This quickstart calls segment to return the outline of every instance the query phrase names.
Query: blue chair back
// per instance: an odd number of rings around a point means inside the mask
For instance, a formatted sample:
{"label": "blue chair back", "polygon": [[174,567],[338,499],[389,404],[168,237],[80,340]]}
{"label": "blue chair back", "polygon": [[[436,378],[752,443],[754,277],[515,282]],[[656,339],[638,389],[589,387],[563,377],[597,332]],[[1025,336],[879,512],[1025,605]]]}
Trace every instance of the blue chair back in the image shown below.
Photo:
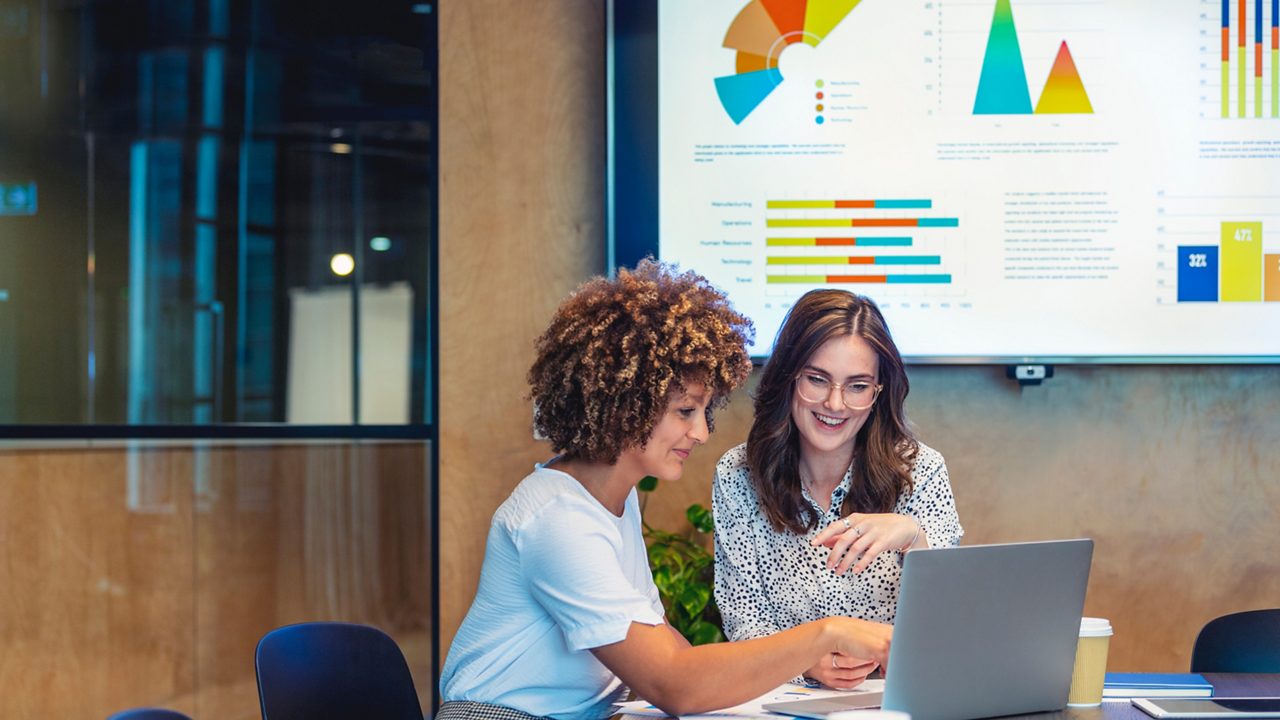
{"label": "blue chair back", "polygon": [[106,720],[192,720],[189,716],[180,712],[167,709],[147,707],[124,710],[109,716]]}
{"label": "blue chair back", "polygon": [[394,640],[379,630],[365,625],[331,622],[319,622],[284,626],[268,633],[258,642],[255,664],[263,720],[422,720],[423,716],[408,664]]}
{"label": "blue chair back", "polygon": [[1280,673],[1280,609],[1265,609],[1231,614],[1219,617],[1206,624],[1198,635],[1193,648],[1190,668],[1192,672],[1257,673]]}

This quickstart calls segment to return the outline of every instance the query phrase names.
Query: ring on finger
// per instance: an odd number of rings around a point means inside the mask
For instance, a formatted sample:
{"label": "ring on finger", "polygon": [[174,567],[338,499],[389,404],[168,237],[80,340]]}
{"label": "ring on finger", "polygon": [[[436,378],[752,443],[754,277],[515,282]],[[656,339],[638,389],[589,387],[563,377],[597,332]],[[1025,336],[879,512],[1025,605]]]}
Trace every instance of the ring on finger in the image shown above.
{"label": "ring on finger", "polygon": [[860,536],[862,532],[860,527],[855,526],[851,528],[855,535]]}
{"label": "ring on finger", "polygon": [[846,530],[852,529],[852,526],[848,518],[849,517],[842,517],[841,520],[845,526]]}

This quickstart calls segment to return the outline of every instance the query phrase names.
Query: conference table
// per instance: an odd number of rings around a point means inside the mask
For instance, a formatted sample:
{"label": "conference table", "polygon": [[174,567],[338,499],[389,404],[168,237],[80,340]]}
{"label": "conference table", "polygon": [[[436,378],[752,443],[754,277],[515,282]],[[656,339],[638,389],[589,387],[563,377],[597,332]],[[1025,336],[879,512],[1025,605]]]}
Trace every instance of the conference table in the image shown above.
{"label": "conference table", "polygon": [[[1280,674],[1246,674],[1202,673],[1213,686],[1215,697],[1280,696]],[[1058,718],[1069,718],[1073,720],[1152,720],[1151,717],[1128,702],[1111,701],[1102,703],[1101,707],[1085,708],[1067,708],[1061,711],[1049,713],[1040,713],[1010,717],[1025,718],[1038,718],[1042,720],[1052,720]]]}
{"label": "conference table", "polygon": [[[1127,701],[1106,701],[1097,707],[1079,708],[1068,708],[1054,712],[1045,712],[1023,715],[1006,716],[1005,720],[1021,719],[1034,720],[1152,720],[1152,718]],[[1247,674],[1203,673],[1204,677],[1214,686],[1215,697],[1276,696],[1280,696],[1280,674]],[[651,717],[623,714],[616,717],[622,720],[655,720]],[[771,717],[783,718],[785,716],[775,715]]]}

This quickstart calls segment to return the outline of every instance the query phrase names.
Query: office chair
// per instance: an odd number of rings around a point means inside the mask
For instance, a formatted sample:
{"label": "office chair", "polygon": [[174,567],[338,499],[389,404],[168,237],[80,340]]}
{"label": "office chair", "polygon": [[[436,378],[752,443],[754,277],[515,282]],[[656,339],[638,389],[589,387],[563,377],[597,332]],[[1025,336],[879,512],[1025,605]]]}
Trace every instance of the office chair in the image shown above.
{"label": "office chair", "polygon": [[114,714],[108,717],[107,720],[192,720],[189,716],[180,712],[167,709],[146,707],[128,709]]}
{"label": "office chair", "polygon": [[1202,628],[1194,644],[1190,668],[1192,672],[1257,673],[1280,673],[1280,609],[1265,609],[1229,614],[1213,619]]}
{"label": "office chair", "polygon": [[401,651],[393,639],[377,629],[365,625],[331,622],[317,622],[286,626],[268,632],[257,644],[255,664],[263,720],[422,720],[423,716],[411,674]]}

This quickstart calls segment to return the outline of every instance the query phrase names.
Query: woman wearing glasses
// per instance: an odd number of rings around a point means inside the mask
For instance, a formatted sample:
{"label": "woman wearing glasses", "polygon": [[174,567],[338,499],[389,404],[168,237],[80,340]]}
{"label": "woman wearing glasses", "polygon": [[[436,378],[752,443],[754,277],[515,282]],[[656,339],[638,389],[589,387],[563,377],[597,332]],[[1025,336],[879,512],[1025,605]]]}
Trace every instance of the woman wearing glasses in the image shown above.
{"label": "woman wearing glasses", "polygon": [[[825,289],[808,292],[789,310],[755,394],[755,418],[746,443],[726,452],[717,465],[713,490],[715,526],[715,596],[730,640],[763,637],[818,618],[844,616],[893,623],[903,553],[914,548],[956,546],[962,534],[943,457],[914,438],[903,409],[909,386],[902,361],[879,309],[871,300],[845,291]],[[838,688],[857,686],[877,666],[873,660],[836,652],[825,655],[803,674],[803,679]]]}
{"label": "woman wearing glasses", "polygon": [[725,707],[759,696],[831,653],[887,658],[892,628],[850,617],[824,619],[751,641],[693,647],[664,621],[664,611],[648,565],[635,487],[646,476],[679,480],[687,456],[708,438],[712,410],[748,377],[751,367],[745,348],[751,324],[700,276],[647,261],[613,279],[590,280],[562,304],[537,344],[537,357],[529,373],[537,428],[561,454],[528,474],[496,512],[491,523],[476,597],[453,642],[441,675],[442,706],[435,720],[528,720],[545,717],[578,720],[608,717],[627,687],[675,716]]}

